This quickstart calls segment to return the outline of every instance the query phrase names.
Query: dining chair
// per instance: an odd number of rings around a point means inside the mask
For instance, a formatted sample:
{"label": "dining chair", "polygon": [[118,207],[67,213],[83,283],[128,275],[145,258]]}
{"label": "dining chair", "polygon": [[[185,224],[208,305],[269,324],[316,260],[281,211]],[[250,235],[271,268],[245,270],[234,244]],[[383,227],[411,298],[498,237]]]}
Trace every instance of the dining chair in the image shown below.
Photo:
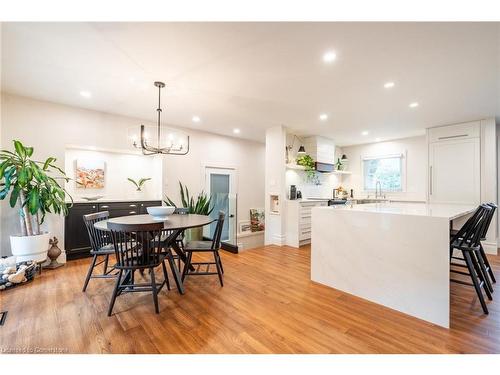
{"label": "dining chair", "polygon": [[[100,221],[109,219],[109,211],[103,211],[82,216],[89,236],[91,247],[90,254],[93,256],[85,279],[82,292],[85,292],[91,278],[113,278],[117,277],[117,273],[115,271],[113,266],[108,269],[109,257],[114,254],[114,248],[109,234],[94,227],[94,224]],[[103,263],[103,269],[102,274],[94,274],[95,268]],[[98,262],[98,257],[103,257],[103,259]]]}
{"label": "dining chair", "polygon": [[[108,227],[111,233],[115,256],[117,261],[115,267],[119,273],[111,298],[107,316],[111,316],[115,301],[118,296],[125,292],[152,292],[153,300],[155,308],[155,312],[159,314],[158,294],[166,283],[168,289],[168,275],[165,263],[165,259],[170,252],[164,253],[162,238],[165,234],[164,226],[163,222],[148,224],[121,224],[109,222]],[[149,269],[150,283],[136,283],[134,276],[134,272],[138,270],[143,271]],[[163,275],[164,280],[158,285],[156,279],[154,269],[160,266],[162,267]]]}
{"label": "dining chair", "polygon": [[459,231],[455,234],[450,243],[450,251],[457,250],[462,253],[464,264],[453,262],[453,259],[463,259],[450,255],[451,265],[466,268],[467,272],[451,268],[450,272],[457,274],[468,276],[471,278],[472,284],[466,281],[450,278],[450,281],[474,287],[484,313],[489,314],[488,309],[482,293],[484,291],[489,300],[492,300],[491,288],[484,260],[480,250],[481,246],[481,237],[487,225],[488,216],[493,207],[483,204],[477,208],[475,212],[466,222]]}
{"label": "dining chair", "polygon": [[[182,282],[189,275],[218,275],[221,287],[223,284],[223,269],[219,251],[221,243],[221,236],[225,218],[225,213],[220,210],[212,241],[188,241],[183,248],[187,256],[187,259],[183,269],[182,278]],[[193,262],[192,259],[193,253],[211,253],[213,254],[214,260],[213,262]],[[216,265],[216,272],[210,272],[210,265]],[[190,266],[196,266],[194,270],[190,270]],[[206,266],[205,270],[200,270],[201,266]]]}

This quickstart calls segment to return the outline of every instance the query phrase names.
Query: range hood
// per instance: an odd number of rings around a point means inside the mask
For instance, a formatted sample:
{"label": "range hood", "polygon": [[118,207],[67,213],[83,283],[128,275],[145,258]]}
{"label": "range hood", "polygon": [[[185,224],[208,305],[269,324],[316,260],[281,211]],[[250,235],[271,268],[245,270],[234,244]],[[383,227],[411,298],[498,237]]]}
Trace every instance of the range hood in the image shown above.
{"label": "range hood", "polygon": [[312,136],[304,139],[304,144],[306,152],[316,161],[315,165],[316,171],[325,173],[329,173],[334,171],[335,158],[335,144],[333,140],[325,137],[317,136]]}

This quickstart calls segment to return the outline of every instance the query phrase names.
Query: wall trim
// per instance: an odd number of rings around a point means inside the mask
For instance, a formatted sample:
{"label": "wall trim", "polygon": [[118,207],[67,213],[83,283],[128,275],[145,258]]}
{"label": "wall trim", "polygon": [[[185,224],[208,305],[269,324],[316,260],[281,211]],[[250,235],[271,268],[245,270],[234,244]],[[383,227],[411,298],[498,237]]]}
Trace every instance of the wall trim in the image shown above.
{"label": "wall trim", "polygon": [[482,242],[485,253],[495,255],[499,254],[498,253],[498,245],[496,241],[495,242],[489,241],[484,241]]}
{"label": "wall trim", "polygon": [[279,246],[284,246],[286,242],[286,237],[285,235],[273,234],[272,239],[272,243]]}

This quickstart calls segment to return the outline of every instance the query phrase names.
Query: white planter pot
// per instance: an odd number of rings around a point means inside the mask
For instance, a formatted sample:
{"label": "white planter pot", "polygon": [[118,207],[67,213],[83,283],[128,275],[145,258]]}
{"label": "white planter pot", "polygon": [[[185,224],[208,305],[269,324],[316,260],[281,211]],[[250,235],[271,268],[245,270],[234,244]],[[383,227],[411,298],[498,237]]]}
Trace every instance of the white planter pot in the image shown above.
{"label": "white planter pot", "polygon": [[32,260],[36,262],[40,262],[46,259],[49,246],[50,233],[46,232],[39,235],[27,236],[10,236],[11,248],[12,254],[17,257],[17,262]]}

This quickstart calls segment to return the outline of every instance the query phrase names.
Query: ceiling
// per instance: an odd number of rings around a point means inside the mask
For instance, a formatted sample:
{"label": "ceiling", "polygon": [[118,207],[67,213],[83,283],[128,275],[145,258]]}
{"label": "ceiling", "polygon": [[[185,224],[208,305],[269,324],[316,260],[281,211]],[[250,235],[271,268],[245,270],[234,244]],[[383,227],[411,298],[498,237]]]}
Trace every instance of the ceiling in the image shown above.
{"label": "ceiling", "polygon": [[[64,104],[154,121],[157,96],[153,81],[160,80],[166,83],[163,118],[168,124],[234,136],[233,128],[242,129],[238,137],[264,141],[266,128],[283,124],[299,134],[314,134],[332,137],[340,146],[423,134],[426,127],[500,115],[500,28],[498,23],[2,23],[2,91]],[[323,53],[334,50],[338,58],[330,64],[323,63]],[[387,90],[382,86],[390,80],[396,84]],[[79,95],[82,90],[91,92],[90,99]],[[326,122],[319,119],[320,113],[329,114]],[[411,102],[419,102],[418,108],[408,108]],[[201,122],[193,123],[192,116],[200,116]]]}

